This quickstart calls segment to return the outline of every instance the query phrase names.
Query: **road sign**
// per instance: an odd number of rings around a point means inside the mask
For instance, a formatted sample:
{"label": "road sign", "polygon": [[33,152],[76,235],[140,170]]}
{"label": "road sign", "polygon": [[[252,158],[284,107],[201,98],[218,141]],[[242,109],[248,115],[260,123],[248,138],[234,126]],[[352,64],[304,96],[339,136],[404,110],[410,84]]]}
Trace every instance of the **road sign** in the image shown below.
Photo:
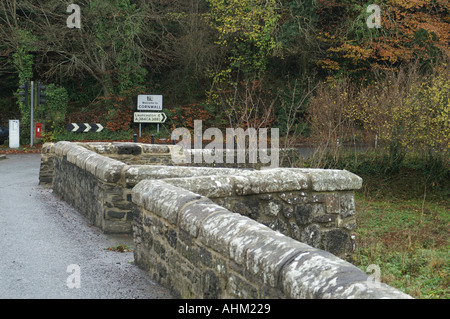
{"label": "road sign", "polygon": [[98,132],[102,131],[104,127],[100,124],[98,123],[69,123],[67,127],[67,130],[70,132]]}
{"label": "road sign", "polygon": [[134,122],[137,123],[164,123],[167,119],[167,115],[163,112],[135,112],[134,115]]}
{"label": "road sign", "polygon": [[163,108],[163,96],[161,95],[138,95],[137,104],[137,110],[148,111],[161,111]]}

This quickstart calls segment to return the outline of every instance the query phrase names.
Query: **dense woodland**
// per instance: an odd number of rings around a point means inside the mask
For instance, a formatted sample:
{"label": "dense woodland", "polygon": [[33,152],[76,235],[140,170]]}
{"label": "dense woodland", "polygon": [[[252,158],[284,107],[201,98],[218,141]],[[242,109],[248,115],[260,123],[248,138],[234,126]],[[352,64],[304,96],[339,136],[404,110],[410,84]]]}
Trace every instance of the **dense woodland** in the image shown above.
{"label": "dense woodland", "polygon": [[[36,110],[35,117],[46,125],[45,136],[52,138],[65,132],[67,122],[90,122],[106,124],[109,133],[136,130],[132,117],[138,94],[163,94],[164,109],[169,118],[164,127],[167,132],[177,127],[192,128],[194,119],[204,120],[204,127],[278,127],[285,143],[307,138],[320,143],[359,141],[389,145],[396,148],[434,149],[445,150],[449,145],[449,75],[450,5],[448,0],[222,0],[69,0],[1,0],[0,5],[0,122],[5,126],[9,118],[21,118],[22,141],[29,141],[29,108],[18,101],[18,86],[27,79],[47,84],[48,103]],[[67,7],[73,3],[80,5],[81,28],[69,28]],[[369,27],[372,11],[366,9],[376,3],[381,9],[381,28]]]}

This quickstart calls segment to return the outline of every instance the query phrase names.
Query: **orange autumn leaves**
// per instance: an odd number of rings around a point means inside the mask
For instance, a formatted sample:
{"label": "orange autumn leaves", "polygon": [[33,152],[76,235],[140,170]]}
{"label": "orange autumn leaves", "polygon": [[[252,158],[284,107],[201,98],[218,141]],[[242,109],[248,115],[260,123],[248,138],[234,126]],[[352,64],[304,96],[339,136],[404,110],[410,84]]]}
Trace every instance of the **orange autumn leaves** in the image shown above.
{"label": "orange autumn leaves", "polygon": [[169,107],[168,112],[170,115],[170,125],[172,130],[178,127],[184,127],[193,131],[194,127],[194,120],[201,120],[207,123],[214,118],[214,115],[209,112],[198,104],[194,103],[189,105],[181,106]]}
{"label": "orange autumn leaves", "polygon": [[[450,20],[449,16],[450,8],[450,0],[390,0],[380,5],[381,11],[381,29],[369,29],[366,25],[366,20],[371,13],[366,13],[367,6],[360,6],[355,2],[353,7],[349,4],[345,6],[340,2],[325,0],[321,0],[319,12],[323,17],[337,11],[345,12],[342,16],[331,19],[332,23],[322,23],[319,39],[326,47],[325,55],[317,61],[317,65],[331,74],[344,70],[351,74],[361,70],[379,69],[384,70],[392,70],[397,69],[399,65],[408,63],[417,59],[424,62],[431,62],[439,55],[450,58]],[[349,16],[353,16],[353,22],[348,24]],[[330,21],[328,18],[322,21]]]}

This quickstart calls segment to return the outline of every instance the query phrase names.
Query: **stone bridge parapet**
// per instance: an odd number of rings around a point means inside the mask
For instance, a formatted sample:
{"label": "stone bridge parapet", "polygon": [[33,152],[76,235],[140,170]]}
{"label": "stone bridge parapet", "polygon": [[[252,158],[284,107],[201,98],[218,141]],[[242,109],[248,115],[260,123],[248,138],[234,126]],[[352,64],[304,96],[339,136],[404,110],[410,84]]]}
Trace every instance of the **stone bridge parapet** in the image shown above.
{"label": "stone bridge parapet", "polygon": [[107,233],[132,233],[135,241],[134,255],[137,264],[148,272],[153,279],[169,287],[179,296],[187,298],[411,298],[397,290],[377,282],[373,283],[365,273],[341,259],[353,253],[355,246],[354,230],[356,226],[356,214],[353,192],[362,186],[361,178],[345,170],[300,169],[289,168],[255,169],[177,166],[171,159],[172,146],[131,143],[83,143],[60,142],[43,144],[42,153],[40,182],[51,186],[54,192],[76,208],[93,224]]}

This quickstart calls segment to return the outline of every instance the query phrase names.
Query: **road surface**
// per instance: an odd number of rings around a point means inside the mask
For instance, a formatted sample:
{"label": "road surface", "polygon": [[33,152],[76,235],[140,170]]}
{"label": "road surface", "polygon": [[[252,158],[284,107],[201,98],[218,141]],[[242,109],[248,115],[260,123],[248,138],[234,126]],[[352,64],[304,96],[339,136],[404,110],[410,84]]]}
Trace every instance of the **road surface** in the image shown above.
{"label": "road surface", "polygon": [[150,280],[146,273],[135,265],[132,252],[119,252],[108,249],[120,245],[132,246],[132,238],[128,236],[112,236],[103,234],[99,229],[90,226],[87,222],[77,211],[54,195],[50,188],[38,185],[40,154],[7,155],[5,159],[0,160],[0,299],[74,299],[172,299],[170,292]]}

